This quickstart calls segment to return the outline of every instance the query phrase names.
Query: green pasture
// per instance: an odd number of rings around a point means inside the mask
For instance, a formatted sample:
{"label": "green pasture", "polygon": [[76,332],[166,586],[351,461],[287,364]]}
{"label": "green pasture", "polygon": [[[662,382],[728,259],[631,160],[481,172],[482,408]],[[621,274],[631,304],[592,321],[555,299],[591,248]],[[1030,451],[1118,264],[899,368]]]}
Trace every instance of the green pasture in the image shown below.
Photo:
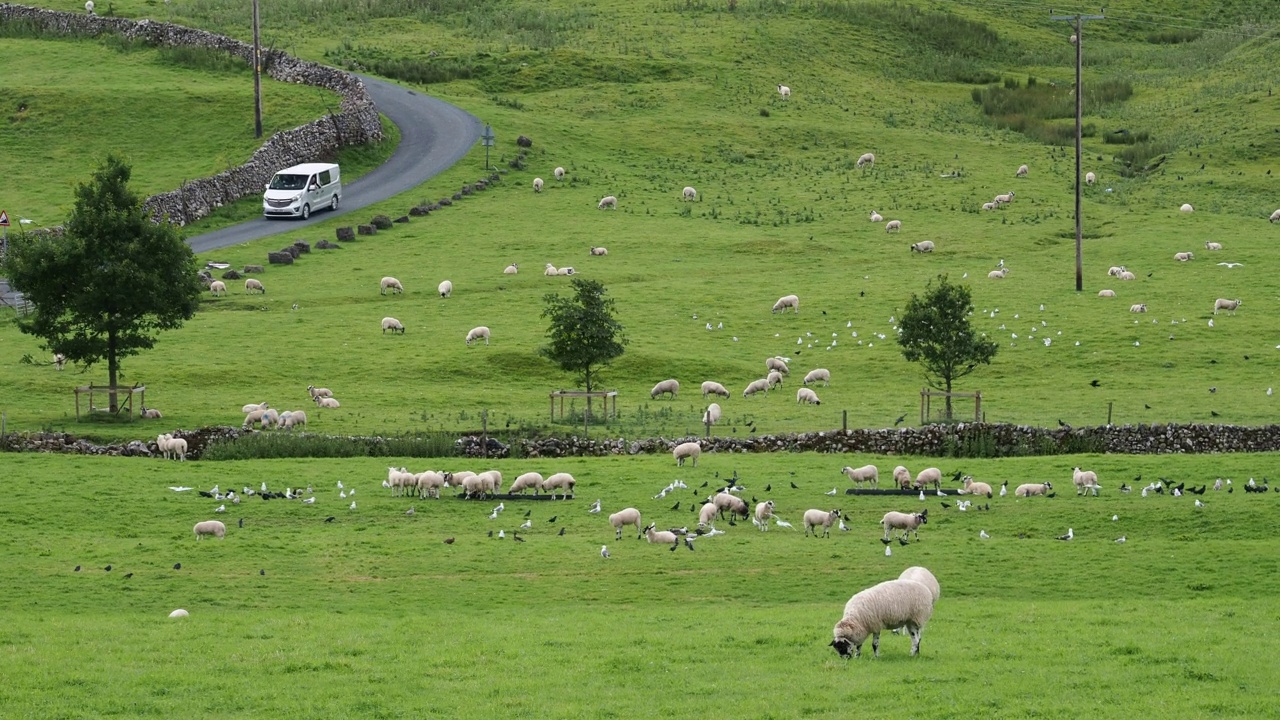
{"label": "green pasture", "polygon": [[[1280,516],[1276,494],[1245,494],[1243,483],[1276,470],[1275,455],[1171,457],[1067,457],[938,463],[946,475],[960,469],[992,484],[1053,480],[1057,498],[977,498],[990,511],[943,509],[937,496],[845,496],[841,464],[877,463],[884,478],[898,461],[917,472],[931,459],[805,455],[704,455],[698,467],[676,468],[668,456],[499,462],[489,465],[452,461],[444,470],[499,468],[509,483],[521,471],[572,472],[579,482],[574,500],[508,500],[497,520],[487,519],[496,502],[394,498],[380,486],[388,463],[375,460],[192,462],[8,454],[0,552],[4,623],[0,628],[0,698],[7,716],[61,718],[117,716],[334,717],[848,717],[851,712],[871,717],[1272,717],[1279,699],[1268,659],[1278,653],[1273,538]],[[917,658],[909,658],[909,640],[885,633],[879,660],[844,662],[826,645],[847,598],[918,563],[934,571],[943,589]],[[795,530],[716,522],[726,535],[695,540],[694,552],[614,536],[606,514],[633,505],[660,528],[694,525],[693,502],[736,472],[745,498],[772,499]],[[216,501],[166,487],[257,489],[265,481],[270,489],[314,486],[316,504],[248,497],[219,516]],[[919,539],[885,557],[877,524],[884,511],[930,509]],[[1195,486],[1230,476],[1237,491],[1176,498],[1119,493],[1120,483],[1143,486],[1159,476]],[[804,538],[800,522],[804,509],[842,507],[851,530],[823,539]],[[1069,467],[1078,462],[1098,471],[1104,490],[1098,498],[1074,496]],[[228,525],[226,540],[193,540],[191,525],[215,517]],[[651,498],[679,477],[690,488]],[[395,459],[413,471],[428,469],[422,460]],[[166,619],[179,606],[191,612],[184,621]],[[1071,527],[1074,541],[1054,540]],[[597,498],[605,512],[586,513]]]}

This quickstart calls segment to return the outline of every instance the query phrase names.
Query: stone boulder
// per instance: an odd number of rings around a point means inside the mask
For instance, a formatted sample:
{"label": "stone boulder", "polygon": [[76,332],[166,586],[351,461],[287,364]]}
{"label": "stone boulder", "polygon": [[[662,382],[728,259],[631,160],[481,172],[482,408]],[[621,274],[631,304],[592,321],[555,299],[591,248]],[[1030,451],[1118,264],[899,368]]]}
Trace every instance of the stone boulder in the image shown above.
{"label": "stone boulder", "polygon": [[263,273],[264,269],[262,265],[254,265],[250,264],[244,266],[243,273],[247,274],[258,273]]}
{"label": "stone boulder", "polygon": [[355,232],[353,228],[349,227],[340,227],[336,229],[336,239],[339,241],[350,241],[355,239]]}
{"label": "stone boulder", "polygon": [[362,225],[364,224],[358,226],[357,231],[359,235],[366,235],[371,236],[376,234],[377,230],[376,226],[370,225]]}
{"label": "stone boulder", "polygon": [[293,264],[294,260],[294,256],[290,253],[286,252],[268,252],[268,260],[269,264],[282,264],[286,265]]}
{"label": "stone boulder", "polygon": [[241,274],[233,269],[229,269],[221,275],[222,278],[228,280],[237,280],[242,278]]}
{"label": "stone boulder", "polygon": [[380,230],[386,230],[392,228],[392,221],[387,215],[377,215],[371,219],[370,224]]}

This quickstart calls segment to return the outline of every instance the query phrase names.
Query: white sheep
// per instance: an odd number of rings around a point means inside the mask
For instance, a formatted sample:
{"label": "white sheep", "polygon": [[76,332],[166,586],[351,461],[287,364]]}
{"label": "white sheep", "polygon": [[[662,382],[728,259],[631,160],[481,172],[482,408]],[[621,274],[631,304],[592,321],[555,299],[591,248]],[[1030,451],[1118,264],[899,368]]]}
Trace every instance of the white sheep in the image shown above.
{"label": "white sheep", "polygon": [[141,407],[140,417],[144,419],[160,419],[163,417],[161,412],[158,409]]}
{"label": "white sheep", "polygon": [[264,416],[270,409],[264,406],[247,413],[242,425],[242,429],[247,429],[262,420]]}
{"label": "white sheep", "polygon": [[1213,251],[1219,251],[1223,249],[1221,243],[1210,241],[1206,241],[1205,246],[1206,250]]}
{"label": "white sheep", "polygon": [[677,397],[680,385],[677,379],[667,379],[656,384],[651,390],[651,399],[655,399],[664,394],[670,394],[673,401]]}
{"label": "white sheep", "polygon": [[481,483],[481,488],[486,495],[491,496],[500,491],[503,483],[502,473],[495,469],[480,473],[476,476]]}
{"label": "white sheep", "polygon": [[512,483],[508,490],[509,494],[523,493],[526,489],[533,489],[536,495],[541,489],[544,478],[540,473],[534,472],[528,472],[518,476]]}
{"label": "white sheep", "polygon": [[1099,291],[1098,297],[1104,297],[1111,298],[1116,297],[1116,293],[1110,289],[1104,289]]}
{"label": "white sheep", "polygon": [[[189,613],[187,610],[179,608],[174,610],[169,614],[168,618],[182,618],[189,617]],[[92,5],[91,0],[85,5]]]}
{"label": "white sheep", "polygon": [[1131,281],[1136,280],[1136,276],[1133,272],[1126,270],[1117,275],[1119,280],[1126,281]]}
{"label": "white sheep", "polygon": [[394,277],[388,276],[382,278],[380,282],[380,294],[385,295],[388,289],[392,290],[393,294],[403,293],[404,289],[400,281]]}
{"label": "white sheep", "polygon": [[797,295],[792,294],[784,296],[778,299],[773,306],[772,311],[774,313],[782,312],[785,313],[787,308],[793,309],[794,313],[798,314],[799,299]]}
{"label": "white sheep", "polygon": [[1181,262],[1186,262],[1194,259],[1194,256],[1192,252],[1179,252],[1174,254],[1174,259]]}
{"label": "white sheep", "polygon": [[1272,223],[1280,222],[1280,209],[1278,209],[1270,215],[1269,220]]}
{"label": "white sheep", "polygon": [[743,391],[743,398],[748,397],[759,392],[765,392],[766,394],[770,386],[767,379],[762,378],[749,383]]}
{"label": "white sheep", "polygon": [[341,407],[339,401],[331,397],[318,397],[314,399],[319,408],[334,409]]}
{"label": "white sheep", "polygon": [[1002,279],[1006,277],[1009,271],[1009,268],[1000,268],[1002,269],[993,270],[988,273],[988,279]]}
{"label": "white sheep", "polygon": [[418,479],[416,475],[407,471],[405,468],[397,468],[388,466],[388,472],[387,479],[392,491],[393,496],[405,495],[407,488],[410,494],[413,494],[418,485]]}
{"label": "white sheep", "polygon": [[157,437],[157,446],[162,452],[165,459],[176,459],[180,461],[185,461],[185,456],[188,450],[188,442],[184,439],[175,437],[171,434],[164,434]]}
{"label": "white sheep", "polygon": [[[330,388],[318,388],[313,385],[309,385],[307,389],[310,396],[313,400],[317,398],[330,398],[334,396]],[[264,403],[262,407],[267,407]]]}
{"label": "white sheep", "polygon": [[608,252],[607,248],[603,247],[590,247],[590,256],[607,256]]}
{"label": "white sheep", "polygon": [[1040,495],[1047,495],[1052,488],[1052,485],[1049,481],[1044,483],[1032,483],[1022,484],[1017,487],[1015,491],[1015,497],[1028,497]]}
{"label": "white sheep", "polygon": [[711,504],[720,512],[727,512],[732,516],[741,516],[744,520],[748,517],[751,511],[746,502],[742,499],[728,492],[722,491],[713,496]]}
{"label": "white sheep", "polygon": [[994,197],[992,201],[999,205],[1010,204],[1016,195],[1015,191],[1011,191],[1005,194],[1001,194]]}
{"label": "white sheep", "polygon": [[1127,270],[1125,266],[1111,266],[1108,271],[1108,275],[1118,277]]}
{"label": "white sheep", "polygon": [[913,488],[918,490],[932,485],[936,490],[940,489],[941,479],[941,472],[939,468],[934,467],[930,467],[924,469],[918,473],[913,484]]}
{"label": "white sheep", "polygon": [[280,425],[281,429],[287,429],[291,430],[295,426],[300,426],[305,427],[307,423],[307,417],[304,411],[296,410],[281,414]]}
{"label": "white sheep", "polygon": [[1085,176],[1085,180],[1086,184],[1091,185],[1095,184],[1097,179],[1095,172],[1088,172]]}
{"label": "white sheep", "polygon": [[878,486],[878,469],[873,463],[856,468],[848,466],[841,469],[841,473],[845,475],[857,486],[867,483],[874,487]]}
{"label": "white sheep", "polygon": [[443,473],[438,471],[429,471],[431,470],[415,474],[415,479],[418,490],[418,495],[422,497],[431,497],[439,499],[441,490],[445,482]]}
{"label": "white sheep", "polygon": [[930,253],[935,249],[935,245],[933,241],[926,241],[928,240],[915,243],[910,246],[911,251],[921,253]]}
{"label": "white sheep", "polygon": [[601,199],[598,204],[598,209],[606,209],[604,208],[616,209],[617,205],[617,198],[611,195],[610,196],[606,196]]}
{"label": "white sheep", "polygon": [[394,333],[398,331],[400,334],[404,334],[405,328],[403,324],[397,319],[393,317],[384,317],[381,322],[381,325],[383,334],[390,330]]}
{"label": "white sheep", "polygon": [[1187,202],[1180,207],[1180,211],[1184,213],[1191,213],[1195,211],[1192,205]]}
{"label": "white sheep", "polygon": [[258,280],[254,278],[250,278],[245,281],[245,287],[246,293],[251,293],[255,291],[265,295],[265,289],[262,283]]}
{"label": "white sheep", "polygon": [[560,490],[562,499],[567,499],[573,495],[576,484],[576,480],[571,474],[562,472],[554,474],[548,477],[542,482],[542,491],[550,491],[552,501],[556,498],[556,490]]}
{"label": "white sheep", "polygon": [[892,475],[896,486],[901,489],[910,489],[912,480],[909,470],[904,466],[899,465],[894,468]]}
{"label": "white sheep", "polygon": [[797,390],[797,404],[805,404],[820,405],[821,401],[813,390],[807,387],[803,387]]}
{"label": "white sheep", "polygon": [[901,538],[905,539],[909,534],[914,533],[917,541],[919,540],[918,533],[919,526],[928,523],[927,510],[917,513],[906,513],[891,511],[885,514],[880,522],[884,530],[884,540],[890,539],[892,530],[902,530]]}
{"label": "white sheep", "polygon": [[841,511],[837,509],[826,511],[818,509],[809,509],[804,514],[803,519],[806,537],[812,531],[814,536],[817,537],[816,527],[821,526],[823,529],[823,537],[829,537],[831,525],[835,523],[841,515]]}
{"label": "white sheep", "polygon": [[199,541],[202,536],[212,536],[221,539],[225,539],[226,527],[222,522],[215,520],[207,520],[194,525],[193,530],[196,540]]}
{"label": "white sheep", "polygon": [[570,267],[564,267],[558,268],[556,274],[559,276],[569,276],[574,275],[576,271],[573,267],[569,266]]}
{"label": "white sheep", "polygon": [[1242,304],[1242,300],[1238,299],[1231,300],[1231,299],[1218,298],[1215,302],[1213,314],[1217,314],[1219,310],[1225,310],[1233,314],[1238,307]]}
{"label": "white sheep", "polygon": [[784,380],[784,375],[777,371],[770,371],[766,377],[766,379],[769,384],[769,389],[773,389],[782,385]]}
{"label": "white sheep", "polygon": [[504,269],[503,274],[508,275],[513,275],[518,274],[518,264],[514,263],[511,263]]}
{"label": "white sheep", "polygon": [[886,581],[855,594],[846,604],[843,616],[833,629],[834,639],[830,644],[843,658],[860,657],[861,648],[868,636],[872,636],[873,654],[877,658],[880,634],[885,629],[906,628],[912,640],[911,656],[919,654],[922,630],[933,612],[934,597],[929,586],[915,580],[899,579]]}
{"label": "white sheep", "polygon": [[697,199],[697,193],[696,189],[690,186],[683,187],[682,195],[684,200],[692,201]]}
{"label": "white sheep", "polygon": [[789,366],[786,358],[775,356],[766,359],[765,363],[767,371],[775,371],[785,375],[789,375]]}
{"label": "white sheep", "polygon": [[722,415],[722,411],[720,405],[716,403],[711,403],[703,414],[702,421],[704,425],[713,425],[718,422]]}
{"label": "white sheep", "polygon": [[699,525],[703,527],[712,525],[719,512],[719,508],[712,502],[707,502],[699,509]]}
{"label": "white sheep", "polygon": [[791,89],[785,85],[779,84],[777,88],[780,95],[784,100],[789,100],[791,93]]}
{"label": "white sheep", "polygon": [[990,211],[998,209],[998,204],[991,202],[987,202],[982,205],[982,209],[985,210]]}
{"label": "white sheep", "polygon": [[878,223],[883,221],[883,217],[876,211],[872,211],[869,217],[869,221],[873,223]]}
{"label": "white sheep", "polygon": [[550,263],[546,263],[544,271],[544,276],[554,276],[558,275],[558,271],[556,267]]}
{"label": "white sheep", "polygon": [[704,381],[701,385],[702,395],[705,400],[710,395],[715,395],[726,398],[730,396],[729,391],[720,383],[712,381]]}
{"label": "white sheep", "polygon": [[645,529],[644,533],[649,543],[654,544],[675,545],[678,541],[678,536],[674,533],[670,531],[655,531],[655,524],[651,523]]}
{"label": "white sheep", "polygon": [[861,155],[854,165],[857,167],[862,167],[865,165],[874,166],[875,160],[875,154],[868,152]]}
{"label": "white sheep", "polygon": [[897,579],[917,582],[929,589],[934,603],[940,598],[941,591],[940,586],[935,576],[926,568],[918,566],[913,566],[904,570]]}
{"label": "white sheep", "polygon": [[675,446],[673,450],[673,456],[677,463],[677,466],[683,466],[686,459],[692,459],[692,464],[695,468],[701,453],[701,448],[698,442],[686,442]]}
{"label": "white sheep", "polygon": [[1143,313],[1147,312],[1147,308],[1146,304],[1133,304],[1130,308],[1130,313]]}
{"label": "white sheep", "polygon": [[806,374],[802,382],[806,385],[812,384],[821,381],[824,386],[829,386],[830,376],[830,370],[823,368],[813,370]]}
{"label": "white sheep", "polygon": [[55,369],[60,371],[64,369],[67,359],[65,355],[61,353],[53,353],[52,362],[55,367]]}
{"label": "white sheep", "polygon": [[565,174],[565,169],[562,167],[556,167],[553,173],[557,181],[563,181]]}
{"label": "white sheep", "polygon": [[768,520],[773,517],[775,504],[773,500],[757,503],[754,514],[757,527],[762,531],[768,531]]}
{"label": "white sheep", "polygon": [[1084,471],[1078,467],[1073,468],[1073,482],[1077,491],[1077,495],[1082,495],[1091,490],[1094,496],[1097,496],[1099,487],[1096,472],[1092,471]]}
{"label": "white sheep", "polygon": [[896,232],[900,231],[902,224],[900,220],[890,220],[886,225],[886,232]]}
{"label": "white sheep", "polygon": [[220,281],[213,281],[209,288],[213,296],[223,296],[226,292],[226,286],[224,282]]}
{"label": "white sheep", "polygon": [[535,177],[532,184],[535,193],[539,193],[542,191],[544,183],[541,177]]}
{"label": "white sheep", "polygon": [[87,0],[84,6],[86,10],[87,14],[92,15],[94,11],[95,4],[94,4],[93,0]]}
{"label": "white sheep", "polygon": [[992,487],[987,483],[979,482],[975,482],[971,476],[966,475],[962,478],[963,488],[962,493],[981,495],[985,495],[988,499],[993,496]]}
{"label": "white sheep", "polygon": [[1023,164],[1017,170],[1014,177],[1025,177],[1028,175],[1029,169],[1027,165]]}
{"label": "white sheep", "polygon": [[489,344],[491,333],[489,328],[485,326],[480,326],[474,328],[467,333],[466,338],[466,345],[470,346],[473,342],[483,338],[486,346]]}
{"label": "white sheep", "polygon": [[450,280],[445,280],[438,284],[437,291],[442,298],[446,298],[450,297],[454,286]]}
{"label": "white sheep", "polygon": [[615,539],[620,540],[622,535],[622,528],[628,525],[634,525],[637,532],[637,539],[644,536],[641,527],[641,514],[639,510],[633,507],[629,507],[608,516],[610,524],[615,528]]}

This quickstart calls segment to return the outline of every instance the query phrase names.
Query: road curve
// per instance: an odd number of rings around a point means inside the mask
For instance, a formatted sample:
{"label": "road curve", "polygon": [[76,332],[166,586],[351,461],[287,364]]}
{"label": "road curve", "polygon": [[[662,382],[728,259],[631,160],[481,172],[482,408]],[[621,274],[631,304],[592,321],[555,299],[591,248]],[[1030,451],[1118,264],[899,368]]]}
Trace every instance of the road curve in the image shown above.
{"label": "road curve", "polygon": [[344,183],[341,206],[336,212],[324,211],[313,214],[309,220],[256,218],[230,227],[188,238],[187,242],[196,254],[243,243],[279,233],[298,230],[365,207],[411,189],[450,167],[467,154],[480,136],[483,124],[475,116],[440,100],[372,77],[358,75],[380,111],[399,127],[401,138],[399,145],[387,162],[353,182]]}

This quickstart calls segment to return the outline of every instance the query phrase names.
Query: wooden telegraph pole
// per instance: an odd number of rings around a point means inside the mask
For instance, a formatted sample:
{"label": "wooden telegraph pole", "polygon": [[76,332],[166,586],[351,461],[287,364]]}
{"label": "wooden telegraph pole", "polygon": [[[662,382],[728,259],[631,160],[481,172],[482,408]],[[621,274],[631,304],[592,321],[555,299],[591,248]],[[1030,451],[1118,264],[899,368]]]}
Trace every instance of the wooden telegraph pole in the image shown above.
{"label": "wooden telegraph pole", "polygon": [[252,7],[253,55],[254,103],[255,138],[261,138],[263,133],[262,122],[262,108],[260,75],[261,71],[259,0],[253,0]]}
{"label": "wooden telegraph pole", "polygon": [[1076,52],[1076,69],[1075,92],[1076,107],[1075,118],[1075,168],[1076,172],[1075,189],[1075,258],[1076,288],[1078,292],[1083,290],[1082,273],[1082,220],[1081,216],[1082,178],[1081,172],[1082,156],[1082,92],[1081,87],[1082,65],[1082,31],[1084,21],[1105,19],[1105,15],[1078,15],[1051,16],[1052,20],[1074,21],[1075,27],[1074,43]]}

